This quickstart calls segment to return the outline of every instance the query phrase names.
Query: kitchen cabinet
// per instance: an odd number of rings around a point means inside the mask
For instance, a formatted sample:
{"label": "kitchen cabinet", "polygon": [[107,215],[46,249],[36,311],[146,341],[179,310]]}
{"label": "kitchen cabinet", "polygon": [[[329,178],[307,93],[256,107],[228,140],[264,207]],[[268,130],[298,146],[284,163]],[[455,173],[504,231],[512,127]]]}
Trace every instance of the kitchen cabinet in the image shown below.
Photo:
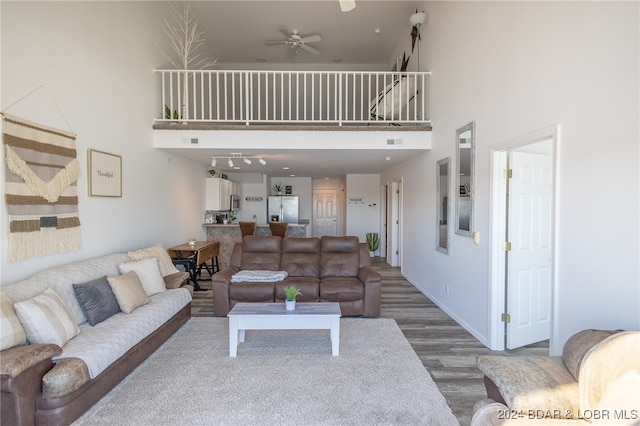
{"label": "kitchen cabinet", "polygon": [[230,210],[231,206],[232,182],[226,179],[214,178],[206,178],[206,200],[205,202],[206,210],[219,211],[226,211]]}

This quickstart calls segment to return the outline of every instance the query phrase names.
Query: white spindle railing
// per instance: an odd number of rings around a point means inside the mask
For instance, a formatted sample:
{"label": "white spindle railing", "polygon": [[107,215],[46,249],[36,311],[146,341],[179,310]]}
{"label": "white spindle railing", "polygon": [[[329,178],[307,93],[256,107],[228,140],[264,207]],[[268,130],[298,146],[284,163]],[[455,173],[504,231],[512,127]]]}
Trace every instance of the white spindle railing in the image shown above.
{"label": "white spindle railing", "polygon": [[191,71],[169,70],[155,70],[161,77],[161,112],[155,122],[170,122],[175,121],[221,123],[261,123],[352,124],[375,123],[430,124],[428,96],[430,72],[373,72],[351,71],[343,72],[321,71],[225,71],[197,70]]}

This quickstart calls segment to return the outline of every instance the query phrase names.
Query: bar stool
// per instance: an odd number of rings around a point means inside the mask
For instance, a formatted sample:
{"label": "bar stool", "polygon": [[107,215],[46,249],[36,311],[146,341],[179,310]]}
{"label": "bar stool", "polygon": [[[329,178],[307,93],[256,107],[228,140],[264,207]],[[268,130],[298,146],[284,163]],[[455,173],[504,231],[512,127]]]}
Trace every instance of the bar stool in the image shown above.
{"label": "bar stool", "polygon": [[277,236],[284,238],[288,227],[288,224],[285,222],[280,222],[272,221],[268,223],[270,228],[272,235]]}
{"label": "bar stool", "polygon": [[253,221],[239,221],[239,225],[242,236],[243,237],[247,235],[254,235],[255,233],[256,227],[256,223]]}

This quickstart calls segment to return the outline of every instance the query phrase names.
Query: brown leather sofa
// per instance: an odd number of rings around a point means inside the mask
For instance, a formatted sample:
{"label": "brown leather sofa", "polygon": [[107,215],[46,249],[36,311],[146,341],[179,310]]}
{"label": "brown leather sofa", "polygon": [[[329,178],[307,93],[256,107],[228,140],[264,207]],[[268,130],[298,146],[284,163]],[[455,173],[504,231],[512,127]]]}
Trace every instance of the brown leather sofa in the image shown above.
{"label": "brown leather sofa", "polygon": [[[381,297],[381,277],[372,266],[366,244],[360,243],[358,238],[353,236],[340,237],[304,238],[269,236],[245,236],[242,243],[236,243],[233,249],[229,265],[212,276],[214,315],[220,317],[226,316],[233,306],[239,302],[284,302],[284,286],[294,284],[301,290],[302,295],[297,298],[297,302],[339,302],[343,316],[361,316],[374,317],[380,315]],[[288,275],[283,281],[273,282],[245,282],[231,283],[231,276],[242,270],[257,270],[286,271]]]}

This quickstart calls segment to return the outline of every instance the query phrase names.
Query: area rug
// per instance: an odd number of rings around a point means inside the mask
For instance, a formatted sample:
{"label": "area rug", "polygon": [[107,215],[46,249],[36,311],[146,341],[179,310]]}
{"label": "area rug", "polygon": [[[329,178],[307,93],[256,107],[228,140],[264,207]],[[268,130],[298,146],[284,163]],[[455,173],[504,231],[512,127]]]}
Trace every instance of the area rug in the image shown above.
{"label": "area rug", "polygon": [[459,425],[442,395],[393,319],[341,318],[340,355],[332,357],[329,332],[324,330],[285,330],[247,331],[245,342],[239,344],[237,358],[229,358],[227,318],[193,318],[122,382],[77,421],[76,425],[414,425]]}

